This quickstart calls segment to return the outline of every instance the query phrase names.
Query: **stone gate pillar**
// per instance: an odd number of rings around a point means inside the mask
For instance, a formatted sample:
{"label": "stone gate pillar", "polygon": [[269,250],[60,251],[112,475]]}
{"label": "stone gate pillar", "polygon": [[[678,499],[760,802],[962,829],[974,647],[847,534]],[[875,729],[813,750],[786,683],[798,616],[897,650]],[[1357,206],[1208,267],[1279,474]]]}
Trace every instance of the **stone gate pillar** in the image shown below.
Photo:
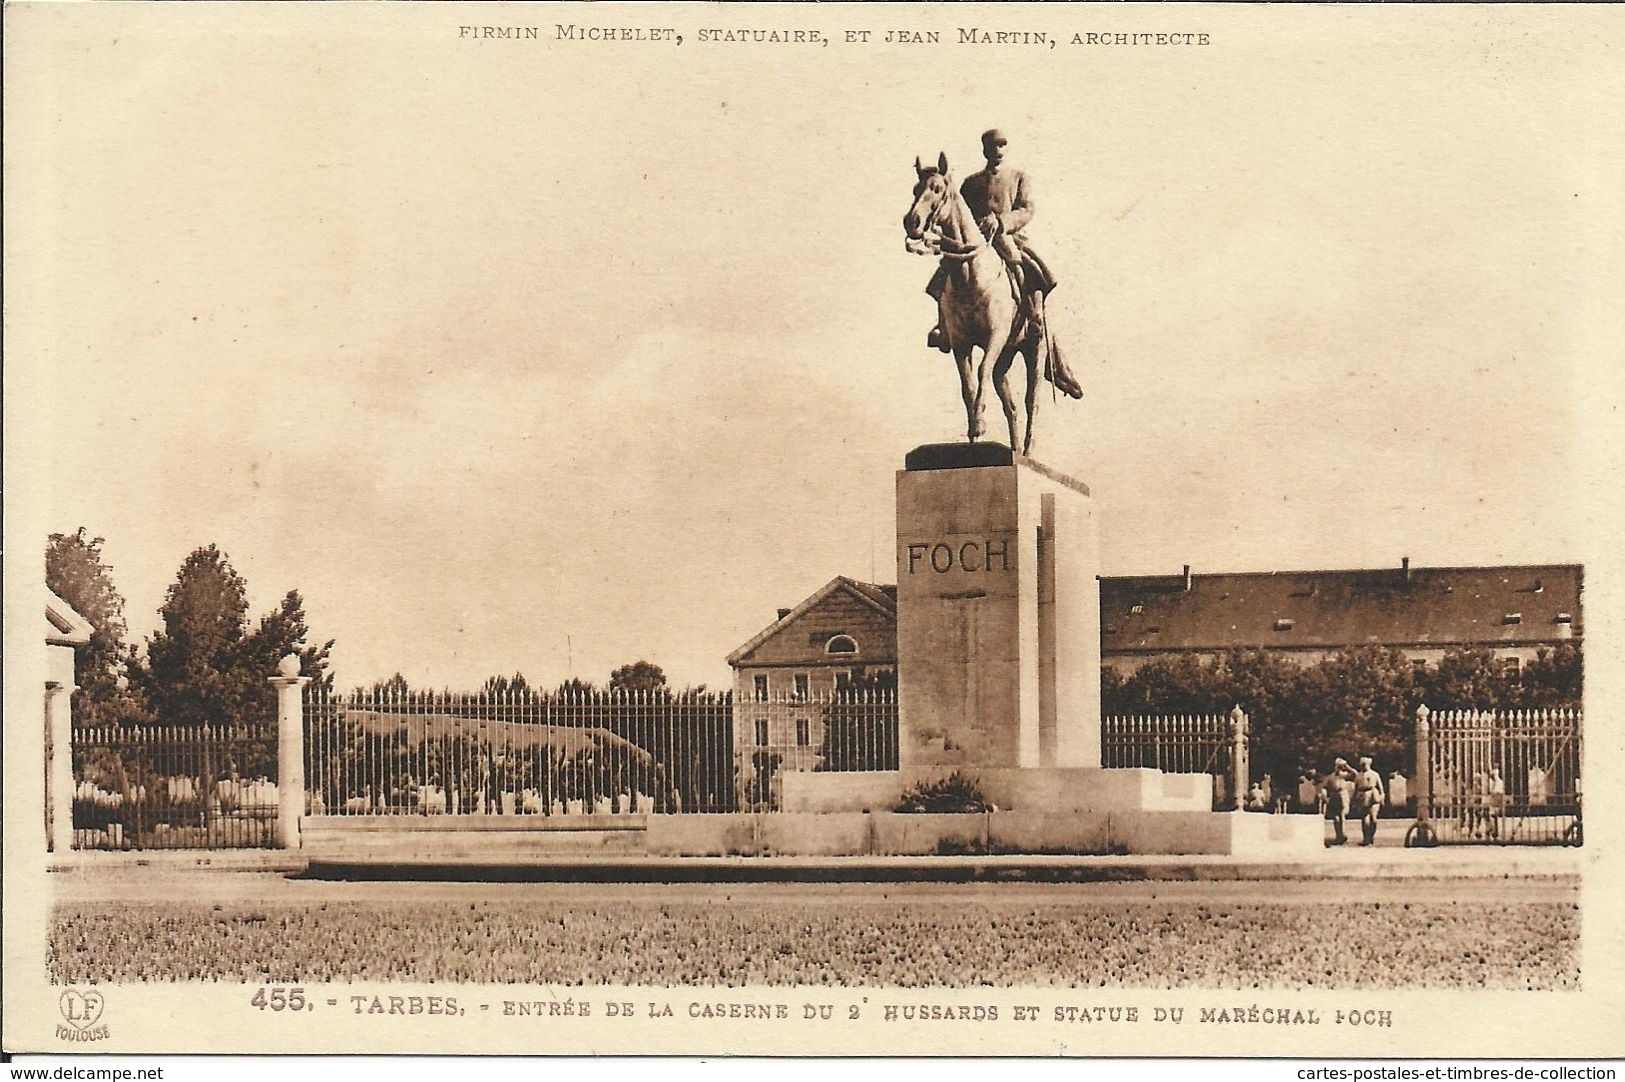
{"label": "stone gate pillar", "polygon": [[278,663],[278,675],[269,679],[277,692],[278,756],[278,796],[277,841],[280,849],[296,849],[301,847],[300,825],[305,809],[304,745],[302,692],[312,679],[300,675],[300,660],[296,654],[289,654]]}
{"label": "stone gate pillar", "polygon": [[71,694],[79,689],[71,683],[47,681],[45,687],[45,723],[50,751],[47,776],[51,814],[51,828],[48,837],[48,849],[55,854],[68,853],[73,847],[73,799],[75,787],[72,759],[72,735]]}

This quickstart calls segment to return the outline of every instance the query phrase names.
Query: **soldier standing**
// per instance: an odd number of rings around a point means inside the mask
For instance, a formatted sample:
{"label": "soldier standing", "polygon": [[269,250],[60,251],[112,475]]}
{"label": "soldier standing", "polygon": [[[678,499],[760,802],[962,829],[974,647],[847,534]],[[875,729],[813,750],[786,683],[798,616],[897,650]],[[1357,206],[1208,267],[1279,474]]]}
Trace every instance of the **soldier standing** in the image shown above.
{"label": "soldier standing", "polygon": [[1361,818],[1362,834],[1361,846],[1370,846],[1374,844],[1380,810],[1384,800],[1383,782],[1379,773],[1374,769],[1372,757],[1360,757],[1360,769],[1355,780],[1356,801]]}
{"label": "soldier standing", "polygon": [[1332,823],[1334,837],[1326,843],[1332,845],[1341,845],[1346,843],[1345,823],[1353,791],[1354,772],[1344,759],[1336,757],[1332,769],[1322,778],[1322,787],[1326,797],[1325,818]]}

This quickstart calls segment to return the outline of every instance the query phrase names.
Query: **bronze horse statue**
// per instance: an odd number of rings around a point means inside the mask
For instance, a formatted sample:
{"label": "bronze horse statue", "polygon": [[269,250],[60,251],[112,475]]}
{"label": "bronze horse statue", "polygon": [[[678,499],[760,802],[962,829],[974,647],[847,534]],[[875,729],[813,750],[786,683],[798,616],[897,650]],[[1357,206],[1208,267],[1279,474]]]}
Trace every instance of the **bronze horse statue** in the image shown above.
{"label": "bronze horse statue", "polygon": [[[940,257],[948,275],[940,302],[941,324],[960,374],[969,438],[973,442],[985,435],[984,402],[990,375],[1006,416],[1012,451],[1025,455],[1031,452],[1039,386],[1049,369],[1040,367],[1051,344],[1041,324],[1029,318],[1020,298],[1020,284],[995,247],[985,239],[970,209],[951,176],[945,153],[933,167],[914,162],[917,176],[912,203],[903,220],[907,251]],[[1024,408],[1019,411],[1009,375],[1018,354],[1024,359],[1026,372]]]}

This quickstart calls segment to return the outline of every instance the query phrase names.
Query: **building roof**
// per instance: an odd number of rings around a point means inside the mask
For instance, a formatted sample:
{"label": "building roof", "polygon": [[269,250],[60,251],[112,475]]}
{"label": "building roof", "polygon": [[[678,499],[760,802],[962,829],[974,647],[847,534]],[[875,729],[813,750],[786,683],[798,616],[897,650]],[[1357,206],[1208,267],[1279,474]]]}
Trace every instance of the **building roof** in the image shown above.
{"label": "building roof", "polygon": [[45,609],[46,627],[45,641],[49,645],[80,646],[89,644],[93,629],[91,624],[66,601],[47,588]]}
{"label": "building roof", "polygon": [[[1404,565],[1382,569],[1262,572],[1100,578],[1102,651],[1106,654],[1150,654],[1174,651],[1219,651],[1237,647],[1330,650],[1369,643],[1395,647],[1495,647],[1544,645],[1582,637],[1583,567],[1577,563],[1491,567],[1415,568]],[[839,577],[730,655],[731,665],[840,588],[852,592],[895,620],[897,588]]]}
{"label": "building roof", "polygon": [[770,638],[796,621],[836,592],[847,592],[885,617],[896,620],[896,585],[880,585],[863,582],[842,576],[838,576],[728,655],[727,660],[730,665],[736,665]]}
{"label": "building roof", "polygon": [[1411,568],[1403,566],[1390,569],[1253,573],[1106,578],[1101,579],[1101,623],[1103,652],[1154,652],[1246,646],[1328,649],[1369,643],[1393,646],[1501,646],[1543,644],[1581,636],[1581,565],[1542,565],[1464,568]]}

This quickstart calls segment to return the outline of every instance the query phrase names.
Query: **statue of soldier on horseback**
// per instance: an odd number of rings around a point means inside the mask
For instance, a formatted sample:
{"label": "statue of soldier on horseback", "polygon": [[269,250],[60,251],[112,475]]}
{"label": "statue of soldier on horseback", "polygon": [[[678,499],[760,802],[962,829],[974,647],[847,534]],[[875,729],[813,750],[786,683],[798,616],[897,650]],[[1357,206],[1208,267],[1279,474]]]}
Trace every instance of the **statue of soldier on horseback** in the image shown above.
{"label": "statue of soldier on horseback", "polygon": [[[954,190],[945,153],[934,167],[917,162],[914,201],[904,219],[908,251],[940,257],[940,263],[925,291],[938,302],[939,317],[928,338],[928,345],[954,355],[960,373],[967,414],[967,434],[973,442],[986,433],[982,415],[985,388],[990,374],[1005,411],[1013,451],[1030,454],[1039,383],[1046,379],[1068,397],[1081,398],[1082,391],[1050,333],[1045,315],[1045,300],[1056,284],[1050,269],[1031,246],[1023,231],[1035,213],[1030,182],[1024,173],[1004,165],[1007,138],[996,129],[981,136],[986,166]],[[1024,357],[1027,376],[1024,419],[1018,415],[1008,373],[1017,355]]]}

